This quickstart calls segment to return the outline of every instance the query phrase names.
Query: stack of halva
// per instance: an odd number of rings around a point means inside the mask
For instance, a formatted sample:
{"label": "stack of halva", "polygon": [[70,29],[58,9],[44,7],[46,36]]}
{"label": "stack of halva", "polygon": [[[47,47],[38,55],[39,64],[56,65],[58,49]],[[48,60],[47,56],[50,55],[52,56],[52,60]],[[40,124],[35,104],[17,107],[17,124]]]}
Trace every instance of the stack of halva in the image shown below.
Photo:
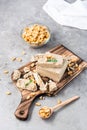
{"label": "stack of halva", "polygon": [[[35,91],[40,90],[44,92],[48,92],[50,93],[56,91],[58,89],[57,84],[61,79],[63,76],[68,64],[68,60],[61,55],[55,54],[48,52],[44,54],[38,54],[34,56],[32,60],[35,61],[36,61],[35,66],[35,71],[31,70],[30,66],[26,67],[24,67],[22,74],[20,70],[15,70],[13,74],[13,80],[17,81],[16,82],[17,87],[23,89],[24,89],[35,92]],[[43,77],[47,78],[49,80],[45,82],[44,82]]]}
{"label": "stack of halva", "polygon": [[38,74],[40,74],[42,76],[47,77],[53,80],[54,81],[59,82],[61,79],[67,67],[68,63],[67,59],[65,58],[61,55],[55,54],[48,52],[44,54],[39,54],[34,57],[34,60],[37,60],[36,70]]}

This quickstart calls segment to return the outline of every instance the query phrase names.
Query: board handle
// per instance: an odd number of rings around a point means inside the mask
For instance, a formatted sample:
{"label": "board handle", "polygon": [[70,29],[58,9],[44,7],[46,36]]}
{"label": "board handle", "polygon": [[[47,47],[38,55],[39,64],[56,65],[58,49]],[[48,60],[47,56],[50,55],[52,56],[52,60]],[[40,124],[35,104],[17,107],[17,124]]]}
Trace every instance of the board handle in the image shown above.
{"label": "board handle", "polygon": [[[15,114],[16,117],[21,120],[26,120],[28,117],[30,109],[30,107],[32,103],[36,97],[42,94],[45,94],[40,91],[36,91],[38,92],[35,92],[35,95],[29,99],[26,99],[26,98],[22,96],[22,97],[21,101],[14,114]],[[32,94],[30,93],[27,95],[29,96]]]}

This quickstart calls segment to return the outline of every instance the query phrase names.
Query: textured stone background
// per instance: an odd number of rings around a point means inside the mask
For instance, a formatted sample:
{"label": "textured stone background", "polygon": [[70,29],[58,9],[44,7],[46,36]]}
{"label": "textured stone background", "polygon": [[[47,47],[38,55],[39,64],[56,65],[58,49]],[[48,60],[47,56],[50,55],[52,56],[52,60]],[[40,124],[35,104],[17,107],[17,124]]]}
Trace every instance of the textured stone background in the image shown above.
{"label": "textured stone background", "polygon": [[[46,97],[46,100],[43,101],[35,100],[41,102],[42,105],[45,105],[52,106],[56,104],[58,99],[64,100],[70,97],[75,95],[79,95],[81,98],[77,101],[67,107],[66,107],[55,114],[54,115],[51,119],[45,121],[40,119],[38,116],[38,113],[39,107],[32,107],[31,110],[30,116],[27,121],[21,121],[15,118],[14,113],[14,112],[18,105],[20,101],[21,97],[20,93],[15,87],[12,83],[11,78],[10,80],[10,75],[13,70],[29,62],[31,56],[40,52],[44,52],[57,45],[60,43],[64,45],[70,49],[85,60],[87,61],[87,31],[81,30],[74,28],[65,27],[58,24],[54,21],[43,11],[42,7],[46,1],[47,0],[0,0],[0,130],[30,130],[28,129],[35,130],[68,130],[87,130],[87,116],[86,118],[87,112],[87,72],[86,70],[82,73],[75,79],[55,97],[49,98],[51,97]],[[38,49],[33,49],[28,46],[21,38],[21,30],[27,25],[36,22],[42,23],[46,25],[50,28],[52,35],[50,43],[48,45]],[[9,59],[14,56],[18,57],[22,57],[23,61],[21,63],[17,62],[13,62]],[[9,74],[7,75],[3,74],[4,69],[5,70],[9,70]],[[8,96],[4,92],[8,91],[12,92],[12,95]],[[25,50],[27,54],[23,57],[21,53],[24,49]]]}

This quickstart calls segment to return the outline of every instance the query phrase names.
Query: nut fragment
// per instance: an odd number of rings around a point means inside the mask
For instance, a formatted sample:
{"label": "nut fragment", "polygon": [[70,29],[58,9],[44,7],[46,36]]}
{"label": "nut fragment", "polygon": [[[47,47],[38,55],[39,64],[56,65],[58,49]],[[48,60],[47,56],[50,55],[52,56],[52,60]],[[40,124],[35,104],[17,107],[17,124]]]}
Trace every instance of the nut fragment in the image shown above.
{"label": "nut fragment", "polygon": [[7,91],[6,94],[7,95],[11,95],[11,92]]}
{"label": "nut fragment", "polygon": [[4,74],[8,74],[10,72],[8,70],[4,70]]}
{"label": "nut fragment", "polygon": [[41,106],[41,103],[37,102],[34,104],[37,106]]}
{"label": "nut fragment", "polygon": [[22,62],[22,58],[19,57],[15,59],[19,62]]}
{"label": "nut fragment", "polygon": [[69,71],[68,74],[69,75],[71,76],[73,73],[72,71]]}
{"label": "nut fragment", "polygon": [[12,57],[11,60],[14,61],[16,60],[16,57]]}
{"label": "nut fragment", "polygon": [[39,110],[39,115],[40,117],[45,119],[48,118],[51,114],[51,109],[47,107],[44,107]]}
{"label": "nut fragment", "polygon": [[58,103],[58,104],[62,103],[62,102],[59,98]]}
{"label": "nut fragment", "polygon": [[25,55],[27,53],[24,51],[22,51],[22,55]]}
{"label": "nut fragment", "polygon": [[39,97],[40,100],[44,100],[46,98],[42,96]]}

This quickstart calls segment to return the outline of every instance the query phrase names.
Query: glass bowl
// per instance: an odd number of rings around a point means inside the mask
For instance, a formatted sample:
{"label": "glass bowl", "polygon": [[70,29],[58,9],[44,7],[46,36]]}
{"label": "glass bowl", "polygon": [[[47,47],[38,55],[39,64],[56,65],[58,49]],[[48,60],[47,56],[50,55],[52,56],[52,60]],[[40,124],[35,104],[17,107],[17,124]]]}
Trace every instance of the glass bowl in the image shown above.
{"label": "glass bowl", "polygon": [[[43,46],[47,44],[49,41],[51,37],[51,35],[50,31],[48,27],[42,24],[36,23],[32,23],[34,24],[30,24],[23,29],[21,33],[21,35],[22,39],[32,47],[34,48],[38,48]],[[24,34],[24,29],[26,28],[33,27],[35,25],[40,25],[46,27],[47,30],[49,34],[49,36],[46,40],[41,43],[36,42],[35,44],[34,42],[30,43],[29,41],[25,41],[23,37],[22,36],[23,32]]]}

